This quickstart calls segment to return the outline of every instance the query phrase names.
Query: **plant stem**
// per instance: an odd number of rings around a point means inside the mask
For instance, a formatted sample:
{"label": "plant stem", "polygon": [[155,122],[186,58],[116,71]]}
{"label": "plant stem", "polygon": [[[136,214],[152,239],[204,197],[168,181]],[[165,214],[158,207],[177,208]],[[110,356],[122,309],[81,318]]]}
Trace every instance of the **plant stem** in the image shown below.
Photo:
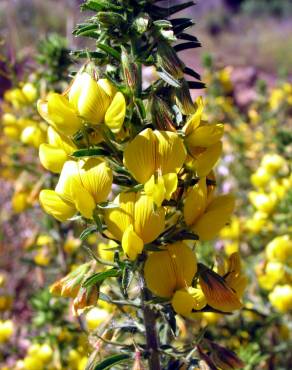
{"label": "plant stem", "polygon": [[147,351],[149,354],[148,360],[149,370],[161,370],[159,350],[159,342],[156,329],[156,315],[154,311],[148,306],[146,302],[148,299],[148,293],[145,286],[145,282],[143,276],[141,276],[141,285],[142,307],[143,311],[144,323],[146,333],[146,337]]}

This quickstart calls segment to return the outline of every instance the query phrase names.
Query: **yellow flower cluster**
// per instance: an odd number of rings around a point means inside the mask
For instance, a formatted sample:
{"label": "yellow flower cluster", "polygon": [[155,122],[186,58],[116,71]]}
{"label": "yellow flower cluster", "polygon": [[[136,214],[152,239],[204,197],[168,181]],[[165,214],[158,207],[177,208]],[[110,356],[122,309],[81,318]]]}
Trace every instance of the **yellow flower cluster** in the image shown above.
{"label": "yellow flower cluster", "polygon": [[[60,174],[55,190],[47,189],[40,191],[40,202],[44,210],[58,220],[63,222],[78,214],[89,220],[100,218],[106,227],[105,234],[118,249],[120,243],[125,256],[133,262],[143,251],[147,256],[145,267],[145,278],[148,288],[156,295],[170,299],[175,311],[191,318],[192,310],[199,310],[208,305],[214,309],[224,312],[230,312],[241,307],[240,298],[244,289],[237,287],[242,278],[238,254],[231,255],[225,271],[219,274],[204,267],[197,268],[196,256],[193,249],[182,241],[174,244],[157,241],[162,234],[177,224],[177,230],[192,234],[202,241],[213,239],[228,222],[234,207],[234,197],[230,194],[215,196],[215,180],[213,170],[222,152],[221,140],[224,128],[222,124],[211,124],[203,121],[203,102],[200,97],[196,102],[196,112],[188,116],[181,131],[164,131],[151,128],[144,128],[136,135],[122,127],[126,116],[126,100],[122,93],[117,91],[108,80],[95,78],[94,72],[82,68],[67,91],[62,95],[54,93],[50,94],[47,99],[38,102],[38,108],[41,115],[49,124],[49,143],[40,146],[40,160],[47,169]],[[77,134],[81,133],[87,137],[89,148],[97,143],[92,142],[91,134],[98,131],[100,143],[108,143],[107,129],[111,131],[110,138],[123,149],[123,158],[119,164],[123,171],[133,180],[133,184],[124,189],[113,199],[110,194],[117,174],[111,160],[93,157],[75,158],[71,154],[79,147],[76,143]],[[52,287],[52,291],[63,295],[71,283],[66,280]],[[145,253],[145,246],[151,246],[152,242],[161,245],[161,251]],[[99,247],[99,254],[108,260],[113,258],[113,252],[109,257],[106,244]],[[193,288],[192,283],[195,276],[200,276],[198,288]],[[118,133],[123,131],[122,140]],[[94,315],[101,313],[92,311]],[[110,202],[110,206],[104,206]]]}
{"label": "yellow flower cluster", "polygon": [[287,174],[287,164],[284,158],[277,154],[266,154],[262,159],[261,164],[255,173],[251,177],[251,183],[258,189],[254,191],[249,192],[249,200],[256,210],[256,211],[251,219],[247,220],[246,227],[251,232],[256,233],[269,226],[269,217],[275,210],[278,204],[285,196],[287,192],[291,187],[292,181],[292,177]]}
{"label": "yellow flower cluster", "polygon": [[9,340],[13,334],[14,328],[13,322],[10,320],[6,320],[4,321],[0,320],[0,344],[5,342],[9,341]]}
{"label": "yellow flower cluster", "polygon": [[260,286],[264,289],[270,291],[269,299],[273,307],[274,307],[281,312],[285,313],[292,309],[292,278],[291,274],[292,260],[292,240],[287,234],[276,237],[268,243],[265,249],[265,253],[266,261],[264,266],[257,266],[258,279]]}
{"label": "yellow flower cluster", "polygon": [[45,122],[40,122],[34,119],[33,108],[37,98],[37,89],[32,83],[26,83],[20,88],[16,88],[6,91],[2,108],[4,112],[2,118],[3,131],[6,136],[14,140],[20,141],[24,144],[37,148],[46,141],[46,134],[47,126]]}

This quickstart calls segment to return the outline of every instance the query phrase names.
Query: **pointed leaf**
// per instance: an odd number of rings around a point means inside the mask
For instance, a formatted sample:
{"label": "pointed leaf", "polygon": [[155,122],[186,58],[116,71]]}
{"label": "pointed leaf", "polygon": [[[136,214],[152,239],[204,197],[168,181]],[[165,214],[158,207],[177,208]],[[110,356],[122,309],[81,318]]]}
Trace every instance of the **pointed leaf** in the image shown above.
{"label": "pointed leaf", "polygon": [[82,232],[79,237],[82,240],[86,240],[89,235],[97,231],[97,229],[96,225],[91,225]]}
{"label": "pointed leaf", "polygon": [[174,46],[174,50],[177,52],[179,52],[185,50],[201,47],[201,43],[197,42],[185,42],[187,43],[182,43]]}
{"label": "pointed leaf", "polygon": [[83,287],[88,288],[96,284],[100,284],[101,283],[106,279],[111,277],[115,277],[119,276],[120,272],[117,269],[113,268],[114,269],[107,270],[100,273],[96,273],[87,278],[82,285]]}
{"label": "pointed leaf", "polygon": [[101,362],[95,366],[93,370],[100,370],[111,369],[113,365],[115,365],[124,361],[130,358],[131,357],[127,354],[117,354],[106,358],[106,359]]}
{"label": "pointed leaf", "polygon": [[102,148],[93,148],[89,149],[81,149],[74,152],[71,156],[79,158],[82,157],[91,157],[102,156],[106,156],[110,153],[108,151]]}

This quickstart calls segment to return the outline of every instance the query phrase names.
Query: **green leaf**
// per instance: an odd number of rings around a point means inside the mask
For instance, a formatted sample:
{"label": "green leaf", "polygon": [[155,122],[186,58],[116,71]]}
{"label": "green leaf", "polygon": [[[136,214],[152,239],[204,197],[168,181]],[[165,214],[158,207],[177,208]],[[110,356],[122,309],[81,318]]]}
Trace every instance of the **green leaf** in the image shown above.
{"label": "green leaf", "polygon": [[116,50],[108,45],[104,44],[97,44],[97,47],[102,50],[104,51],[113,57],[117,60],[120,61],[121,57],[120,53]]}
{"label": "green leaf", "polygon": [[161,79],[162,79],[170,85],[176,87],[176,88],[180,88],[181,86],[180,82],[177,80],[161,67],[160,66],[160,70],[157,70],[157,72]]}
{"label": "green leaf", "polygon": [[89,235],[97,231],[97,229],[96,225],[91,225],[82,232],[79,237],[82,240],[86,240]]}
{"label": "green leaf", "polygon": [[122,9],[121,6],[116,5],[107,0],[87,0],[83,5],[82,3],[81,10],[103,11],[101,10],[120,10]]}
{"label": "green leaf", "polygon": [[88,288],[96,284],[101,283],[106,279],[112,277],[116,277],[120,275],[120,273],[117,269],[113,268],[114,269],[107,270],[103,272],[99,273],[96,273],[87,278],[82,285],[83,287]]}
{"label": "green leaf", "polygon": [[102,156],[106,156],[110,153],[109,152],[102,148],[93,148],[89,149],[81,149],[74,152],[71,156],[79,158],[82,157],[87,157]]}
{"label": "green leaf", "polygon": [[101,362],[95,366],[93,370],[100,370],[111,369],[113,365],[115,365],[124,361],[130,358],[130,355],[126,354],[117,354],[106,358],[106,359]]}
{"label": "green leaf", "polygon": [[75,51],[71,51],[70,54],[78,58],[85,58],[96,59],[100,59],[105,58],[106,54],[100,52],[92,51],[81,50],[77,50]]}

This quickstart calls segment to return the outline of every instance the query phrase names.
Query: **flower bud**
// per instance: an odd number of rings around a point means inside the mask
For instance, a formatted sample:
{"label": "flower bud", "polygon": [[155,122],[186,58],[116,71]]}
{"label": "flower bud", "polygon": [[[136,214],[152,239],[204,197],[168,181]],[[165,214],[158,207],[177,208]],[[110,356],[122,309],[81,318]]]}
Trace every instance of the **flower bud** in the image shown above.
{"label": "flower bud", "polygon": [[92,286],[88,288],[82,287],[80,288],[78,293],[73,302],[73,315],[77,315],[79,310],[83,310],[88,307],[96,305],[98,298],[98,290],[97,286]]}
{"label": "flower bud", "polygon": [[233,370],[242,368],[245,366],[244,364],[234,352],[219,345],[213,342],[208,342],[209,345],[210,343],[211,351],[211,356],[210,356],[215,365],[219,368],[223,370]]}
{"label": "flower bud", "polygon": [[124,77],[124,79],[127,85],[132,91],[134,90],[137,83],[137,67],[131,55],[128,54],[127,50],[123,47],[121,47],[122,51],[121,55],[121,59]]}
{"label": "flower bud", "polygon": [[98,12],[96,16],[97,19],[100,24],[106,27],[110,27],[112,26],[116,27],[120,27],[125,21],[123,17],[119,14],[115,12],[104,12],[100,11],[102,12]]}
{"label": "flower bud", "polygon": [[157,54],[157,66],[162,68],[163,69],[170,75],[176,79],[181,80],[184,76],[184,66],[182,62],[178,57],[174,49],[166,42],[162,40],[161,39],[158,43]]}
{"label": "flower bud", "polygon": [[153,124],[160,130],[171,131],[175,132],[176,131],[174,121],[173,123],[172,117],[172,113],[170,108],[165,101],[158,96],[154,95],[151,100],[151,111]]}
{"label": "flower bud", "polygon": [[150,21],[150,16],[146,13],[140,13],[134,21],[133,24],[134,29],[140,34],[142,34],[146,32],[148,28]]}
{"label": "flower bud", "polygon": [[183,114],[188,115],[194,114],[196,110],[196,108],[192,100],[187,82],[184,80],[181,81],[181,86],[178,88],[174,88],[173,91],[174,91],[173,96],[176,103]]}

